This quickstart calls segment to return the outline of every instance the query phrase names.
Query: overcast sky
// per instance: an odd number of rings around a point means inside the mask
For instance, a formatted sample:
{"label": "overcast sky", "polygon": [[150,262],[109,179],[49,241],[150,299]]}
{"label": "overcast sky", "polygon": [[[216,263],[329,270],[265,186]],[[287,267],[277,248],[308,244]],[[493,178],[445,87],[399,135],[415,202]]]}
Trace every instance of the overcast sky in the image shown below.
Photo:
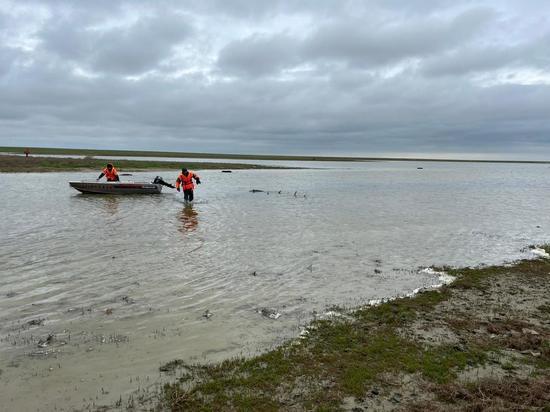
{"label": "overcast sky", "polygon": [[550,159],[550,0],[509,0],[465,1],[450,0],[278,1],[271,0],[157,1],[74,0],[0,1],[0,145],[135,149],[249,153],[440,156],[489,158]]}

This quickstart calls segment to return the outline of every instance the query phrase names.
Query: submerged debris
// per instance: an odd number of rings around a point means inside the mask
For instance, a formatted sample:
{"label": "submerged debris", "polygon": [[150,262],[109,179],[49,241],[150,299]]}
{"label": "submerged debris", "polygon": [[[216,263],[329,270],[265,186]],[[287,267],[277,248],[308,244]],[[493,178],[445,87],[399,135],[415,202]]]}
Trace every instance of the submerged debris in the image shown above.
{"label": "submerged debris", "polygon": [[53,334],[49,334],[47,338],[39,340],[37,346],[41,348],[44,348],[48,346],[53,342],[54,336]]}
{"label": "submerged debris", "polygon": [[258,309],[258,313],[265,317],[276,320],[277,319],[282,315],[274,309],[267,308],[263,308],[259,310]]}
{"label": "submerged debris", "polygon": [[300,197],[307,198],[307,196],[304,192],[303,194],[298,191],[292,192],[285,192],[282,190],[275,190],[269,191],[258,189],[252,189],[248,192],[255,193],[266,193],[266,195],[270,195],[270,193],[272,193],[280,195],[291,195],[296,198]]}
{"label": "submerged debris", "polygon": [[127,304],[131,304],[135,303],[135,300],[127,296],[124,296],[120,299],[123,299],[121,300]]}
{"label": "submerged debris", "polygon": [[38,319],[33,319],[27,322],[27,325],[30,326],[40,326],[44,324],[45,320],[45,318],[36,318]]}
{"label": "submerged debris", "polygon": [[[62,353],[58,350],[53,349],[55,350],[39,350],[27,353],[26,355],[30,357],[45,357],[56,356]],[[18,364],[17,367],[19,366]]]}

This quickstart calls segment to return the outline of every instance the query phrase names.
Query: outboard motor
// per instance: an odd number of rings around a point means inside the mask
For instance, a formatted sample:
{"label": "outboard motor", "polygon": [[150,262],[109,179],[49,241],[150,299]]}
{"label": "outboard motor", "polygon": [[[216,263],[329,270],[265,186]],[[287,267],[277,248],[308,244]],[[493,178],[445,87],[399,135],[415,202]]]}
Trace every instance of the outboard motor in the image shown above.
{"label": "outboard motor", "polygon": [[164,181],[162,177],[158,176],[157,175],[153,181],[154,184],[161,184],[161,185],[169,187],[174,189],[176,187]]}

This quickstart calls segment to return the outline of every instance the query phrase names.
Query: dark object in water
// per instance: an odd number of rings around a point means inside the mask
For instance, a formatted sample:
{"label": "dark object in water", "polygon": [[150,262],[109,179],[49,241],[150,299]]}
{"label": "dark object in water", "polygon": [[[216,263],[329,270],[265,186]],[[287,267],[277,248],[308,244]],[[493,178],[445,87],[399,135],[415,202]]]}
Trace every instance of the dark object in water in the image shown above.
{"label": "dark object in water", "polygon": [[251,193],[257,193],[264,192],[264,190],[254,189],[250,190]]}
{"label": "dark object in water", "polygon": [[276,311],[276,310],[268,308],[263,308],[258,311],[262,316],[272,319],[276,320],[277,319],[282,315]]}
{"label": "dark object in water", "polygon": [[203,314],[202,316],[206,319],[210,319],[213,315],[214,314],[207,309]]}
{"label": "dark object in water", "polygon": [[158,176],[157,175],[153,181],[154,184],[160,184],[164,186],[169,187],[174,189],[176,187],[164,181],[162,177]]}
{"label": "dark object in water", "polygon": [[417,167],[418,170],[423,170],[423,167]]}
{"label": "dark object in water", "polygon": [[38,345],[38,347],[43,348],[47,347],[49,345],[53,342],[54,336],[53,334],[49,334],[47,338],[39,340]]}
{"label": "dark object in water", "polygon": [[27,322],[27,325],[32,326],[41,326],[45,321],[45,319],[43,318],[36,318],[38,319],[33,319]]}
{"label": "dark object in water", "polygon": [[232,173],[232,171],[230,170],[223,170],[220,172],[225,173]]}
{"label": "dark object in water", "polygon": [[131,304],[135,303],[135,300],[127,296],[124,296],[120,299],[123,299],[121,300],[127,304]]}

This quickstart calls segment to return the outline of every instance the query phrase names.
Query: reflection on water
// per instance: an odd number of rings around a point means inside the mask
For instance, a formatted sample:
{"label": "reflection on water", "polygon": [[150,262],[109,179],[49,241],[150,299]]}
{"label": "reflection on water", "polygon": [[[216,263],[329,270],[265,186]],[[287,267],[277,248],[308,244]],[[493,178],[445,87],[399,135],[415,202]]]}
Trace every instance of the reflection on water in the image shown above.
{"label": "reflection on water", "polygon": [[192,204],[184,206],[182,210],[179,213],[179,219],[181,223],[179,230],[184,234],[195,231],[199,222],[198,216],[198,212],[194,209]]}
{"label": "reflection on water", "polygon": [[102,196],[102,199],[105,210],[108,214],[115,215],[118,211],[120,201],[118,196]]}
{"label": "reflection on water", "polygon": [[[97,404],[113,402],[144,381],[157,379],[159,363],[179,358],[193,361],[248,354],[298,334],[313,313],[333,304],[354,305],[376,298],[392,296],[434,283],[435,278],[417,267],[432,265],[465,265],[500,262],[524,256],[520,249],[530,244],[550,241],[550,188],[547,183],[548,168],[543,165],[512,165],[423,163],[424,170],[417,170],[418,163],[373,162],[348,164],[336,170],[240,170],[228,175],[213,170],[200,172],[204,182],[195,193],[197,202],[183,208],[170,189],[153,196],[104,196],[80,195],[66,183],[70,180],[93,179],[97,173],[37,174],[0,174],[0,211],[0,324],[0,397],[6,410],[71,410],[83,408],[83,399],[91,399]],[[277,320],[268,319],[257,312],[266,306],[282,314]],[[150,181],[160,172],[136,173],[133,179]],[[52,345],[40,349],[37,342],[54,334]],[[207,320],[203,316],[206,310],[214,315]],[[40,393],[41,397],[28,397],[27,393]]]}

